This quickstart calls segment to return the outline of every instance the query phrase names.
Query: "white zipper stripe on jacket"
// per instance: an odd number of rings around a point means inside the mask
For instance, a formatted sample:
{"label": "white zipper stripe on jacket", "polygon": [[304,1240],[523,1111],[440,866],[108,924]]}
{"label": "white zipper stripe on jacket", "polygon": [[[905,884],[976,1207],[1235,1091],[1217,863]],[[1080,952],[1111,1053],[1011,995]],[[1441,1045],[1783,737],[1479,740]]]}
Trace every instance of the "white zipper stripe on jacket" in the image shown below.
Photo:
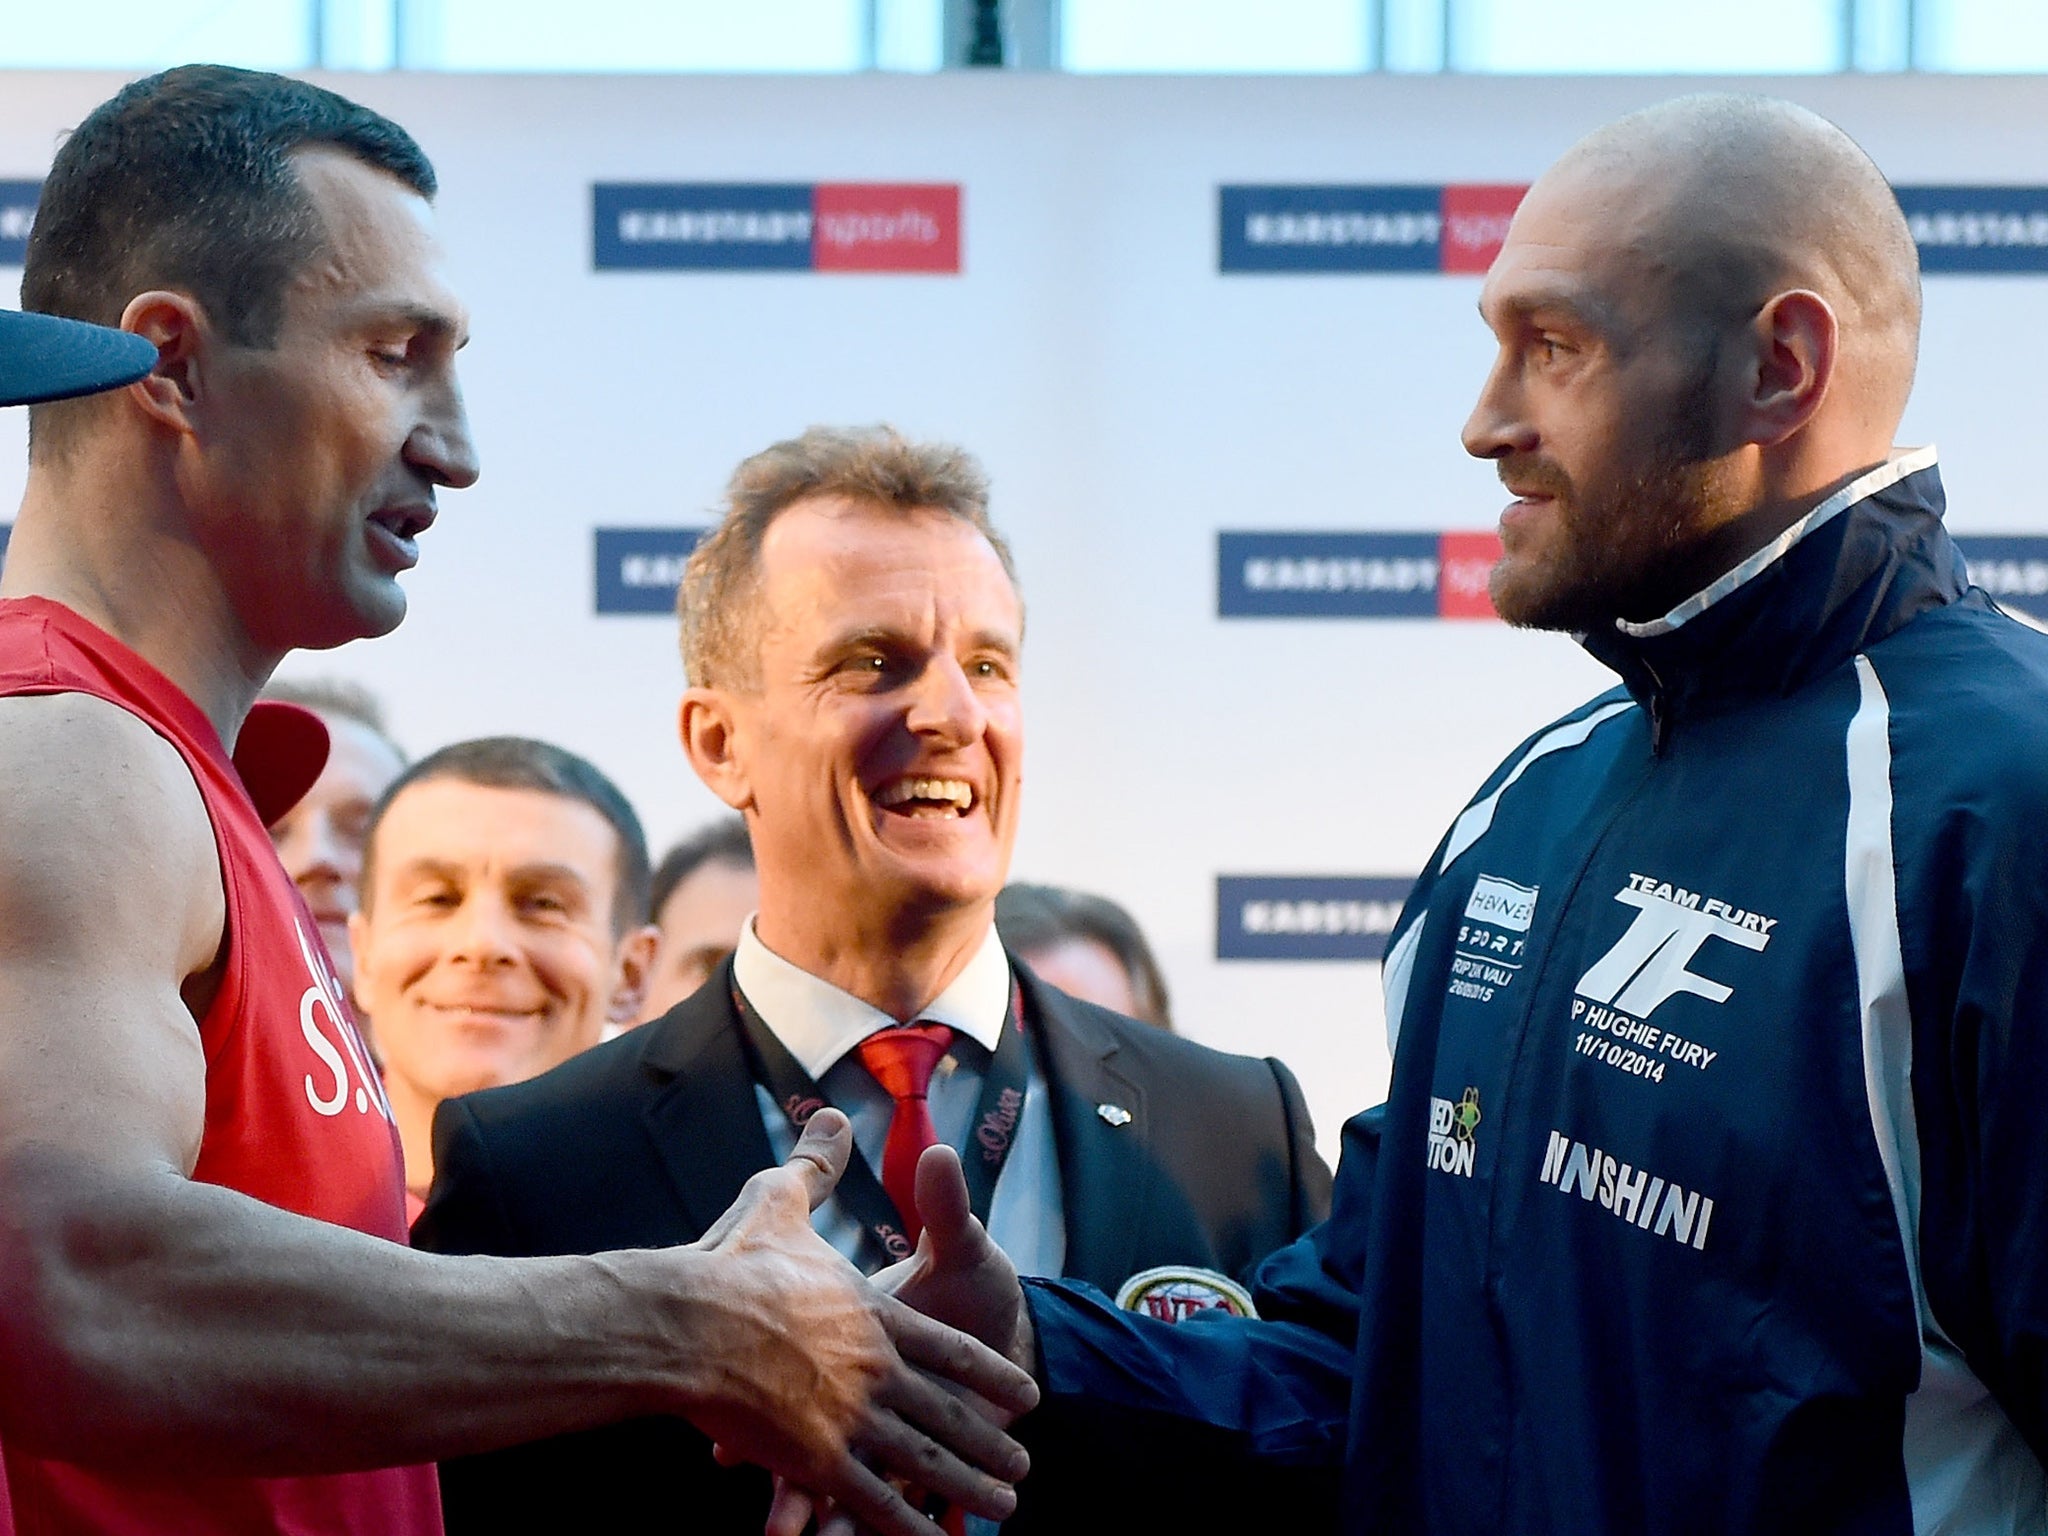
{"label": "white zipper stripe on jacket", "polygon": [[1497,788],[1485,798],[1467,807],[1457,820],[1447,840],[1437,873],[1442,874],[1488,830],[1501,797],[1536,760],[1548,754],[1583,744],[1600,724],[1638,706],[1631,700],[1622,700],[1605,706],[1578,720],[1559,725],[1536,740]]}

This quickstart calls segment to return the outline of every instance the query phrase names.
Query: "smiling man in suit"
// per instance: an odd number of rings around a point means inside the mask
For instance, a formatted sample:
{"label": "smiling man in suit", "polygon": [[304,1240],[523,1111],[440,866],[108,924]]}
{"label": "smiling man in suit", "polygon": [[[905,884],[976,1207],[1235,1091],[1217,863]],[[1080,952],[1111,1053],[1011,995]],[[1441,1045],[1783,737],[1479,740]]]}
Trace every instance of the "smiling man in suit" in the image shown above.
{"label": "smiling man in suit", "polygon": [[[812,1108],[829,1103],[852,1116],[860,1156],[816,1218],[824,1237],[870,1271],[909,1251],[918,1234],[907,1182],[919,1152],[935,1138],[962,1150],[974,1211],[1022,1271],[1086,1279],[1114,1293],[1142,1271],[1171,1265],[1207,1272],[1172,1293],[1215,1300],[1234,1294],[1228,1280],[1326,1214],[1329,1186],[1297,1083],[1282,1064],[1216,1052],[1074,999],[1040,982],[1003,950],[992,920],[1018,826],[1023,737],[1020,685],[1023,612],[1008,552],[988,520],[983,474],[959,449],[912,444],[889,430],[812,430],[739,466],[723,520],[692,557],[679,598],[686,669],[681,738],[698,776],[747,820],[759,868],[760,904],[730,964],[660,1020],[528,1083],[448,1102],[436,1123],[437,1184],[414,1240],[446,1251],[533,1254],[669,1245],[699,1237],[751,1174],[786,1153]],[[568,1517],[598,1527],[758,1532],[768,1503],[764,1476],[715,1466],[708,1441],[680,1420],[648,1420],[449,1464],[442,1474],[451,1532],[544,1528]]]}

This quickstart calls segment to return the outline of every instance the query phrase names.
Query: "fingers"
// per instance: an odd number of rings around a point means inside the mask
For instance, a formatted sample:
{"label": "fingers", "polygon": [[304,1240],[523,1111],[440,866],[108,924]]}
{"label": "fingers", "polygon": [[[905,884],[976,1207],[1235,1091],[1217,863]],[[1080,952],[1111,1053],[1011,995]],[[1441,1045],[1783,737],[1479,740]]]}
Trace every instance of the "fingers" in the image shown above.
{"label": "fingers", "polygon": [[810,1207],[814,1211],[831,1195],[849,1163],[853,1142],[850,1121],[837,1109],[822,1108],[812,1114],[784,1166],[796,1173],[805,1185]]}
{"label": "fingers", "polygon": [[[966,1334],[939,1323],[889,1297],[882,1318],[903,1360],[933,1375],[977,1393],[995,1407],[1016,1416],[1029,1411],[1038,1404],[1038,1386],[1028,1372]],[[1018,1287],[1013,1273],[1007,1277],[1008,1287]]]}
{"label": "fingers", "polygon": [[816,1506],[810,1495],[779,1477],[775,1479],[773,1498],[764,1528],[764,1536],[801,1536],[815,1512]]}
{"label": "fingers", "polygon": [[999,1521],[1015,1511],[1016,1497],[1012,1484],[1029,1470],[1027,1453],[996,1426],[976,1414],[936,1383],[906,1372],[884,1399],[895,1414],[879,1421],[863,1439],[861,1454],[883,1470],[971,1512]]}
{"label": "fingers", "polygon": [[[897,1489],[859,1461],[849,1461],[847,1474],[832,1493],[834,1519],[842,1530],[857,1528],[883,1536],[935,1536],[936,1528],[928,1518],[909,1504]],[[1014,1493],[1010,1505],[1014,1509]]]}
{"label": "fingers", "polygon": [[949,1263],[955,1250],[979,1251],[976,1238],[982,1228],[972,1215],[970,1198],[958,1154],[953,1148],[941,1142],[925,1150],[915,1169],[915,1202],[923,1228],[933,1239],[935,1261]]}

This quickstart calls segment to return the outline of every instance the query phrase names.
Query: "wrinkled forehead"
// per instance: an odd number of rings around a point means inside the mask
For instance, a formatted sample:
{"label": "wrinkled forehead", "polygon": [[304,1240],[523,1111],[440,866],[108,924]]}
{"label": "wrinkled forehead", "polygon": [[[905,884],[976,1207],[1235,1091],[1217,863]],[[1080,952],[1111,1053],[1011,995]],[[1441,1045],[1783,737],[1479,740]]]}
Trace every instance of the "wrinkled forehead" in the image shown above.
{"label": "wrinkled forehead", "polygon": [[764,624],[783,627],[807,614],[828,614],[841,622],[870,617],[878,622],[930,613],[1014,631],[1021,628],[1021,603],[996,548],[973,524],[941,509],[897,509],[835,497],[811,499],[794,504],[769,525],[759,552]]}
{"label": "wrinkled forehead", "polygon": [[293,277],[290,294],[294,301],[349,309],[402,311],[448,331],[456,343],[467,336],[468,316],[447,278],[445,255],[437,233],[432,207],[417,191],[389,173],[338,150],[317,147],[297,151],[292,158],[302,188],[319,221],[322,236],[315,252]]}

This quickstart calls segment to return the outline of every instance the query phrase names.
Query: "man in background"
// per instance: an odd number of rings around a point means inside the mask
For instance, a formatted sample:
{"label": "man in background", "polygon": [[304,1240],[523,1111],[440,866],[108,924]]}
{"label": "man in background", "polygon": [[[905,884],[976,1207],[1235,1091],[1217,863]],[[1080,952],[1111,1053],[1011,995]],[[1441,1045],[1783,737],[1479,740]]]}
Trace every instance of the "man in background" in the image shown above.
{"label": "man in background", "polygon": [[788,1166],[756,1179],[701,1245],[664,1252],[488,1265],[440,1259],[406,1249],[398,1146],[389,1109],[305,905],[277,862],[259,806],[281,812],[318,776],[320,751],[272,759],[245,728],[260,688],[287,653],[389,632],[442,489],[468,486],[479,472],[454,366],[468,319],[441,271],[431,164],[403,128],[331,92],[280,76],[196,65],[132,82],[63,140],[45,183],[24,266],[26,305],[131,331],[156,363],[117,392],[33,407],[27,485],[0,580],[0,1445],[16,1519],[24,1530],[437,1532],[435,1458],[660,1410],[693,1416],[732,1449],[854,1500],[864,1518],[909,1536],[923,1523],[869,1462],[1002,1516],[1021,1463],[1009,1442],[918,1367],[983,1388],[1014,1409],[1034,1394],[984,1352],[882,1300],[807,1224],[846,1156],[844,1120],[821,1116]]}
{"label": "man in background", "polygon": [[658,1017],[702,986],[736,947],[745,922],[759,904],[759,887],[751,843],[743,817],[715,820],[675,845],[654,870],[650,900],[650,919],[660,931],[660,944],[639,1023]]}
{"label": "man in background", "polygon": [[366,842],[363,907],[350,923],[358,958],[358,995],[382,1045],[384,1076],[403,1150],[410,1215],[416,1216],[432,1179],[431,1129],[435,1110],[446,1097],[529,1078],[596,1044],[604,1027],[634,1018],[639,1011],[657,944],[656,929],[638,920],[648,905],[647,848],[638,818],[618,787],[589,761],[556,746],[527,738],[497,737],[452,744],[403,771],[374,809]]}
{"label": "man in background", "polygon": [[[961,450],[909,442],[893,432],[814,430],[745,461],[732,478],[725,517],[691,557],[680,596],[687,690],[680,715],[683,744],[700,779],[746,819],[759,869],[759,911],[714,979],[662,1018],[530,1082],[446,1102],[436,1124],[437,1184],[414,1241],[447,1253],[541,1254],[687,1242],[827,1104],[851,1115],[861,1157],[817,1220],[827,1239],[866,1269],[909,1253],[919,1234],[910,1182],[920,1150],[939,1142],[964,1152],[973,1182],[967,1205],[1024,1269],[1089,1278],[1139,1306],[1239,1305],[1235,1275],[1322,1216],[1328,1186],[1298,1085],[1280,1062],[1224,1055],[1067,997],[1011,965],[992,920],[1021,815],[1023,611],[1007,551],[988,519],[986,480]],[[763,1478],[714,1465],[708,1441],[678,1420],[652,1420],[443,1465],[450,1530],[488,1532],[521,1522],[660,1531],[686,1509],[696,1530],[752,1535],[769,1507]]]}
{"label": "man in background", "polygon": [[329,746],[325,765],[310,790],[268,828],[280,860],[309,905],[346,996],[352,997],[353,963],[348,922],[359,906],[364,850],[371,814],[380,797],[405,766],[405,755],[390,736],[378,701],[361,686],[337,679],[301,683],[272,682],[260,697],[310,709],[326,728]]}
{"label": "man in background", "polygon": [[1165,1029],[1172,1029],[1168,991],[1162,970],[1135,919],[1121,906],[1105,897],[1053,886],[1013,882],[997,897],[996,924],[1007,948],[1046,981],[1071,995]]}

